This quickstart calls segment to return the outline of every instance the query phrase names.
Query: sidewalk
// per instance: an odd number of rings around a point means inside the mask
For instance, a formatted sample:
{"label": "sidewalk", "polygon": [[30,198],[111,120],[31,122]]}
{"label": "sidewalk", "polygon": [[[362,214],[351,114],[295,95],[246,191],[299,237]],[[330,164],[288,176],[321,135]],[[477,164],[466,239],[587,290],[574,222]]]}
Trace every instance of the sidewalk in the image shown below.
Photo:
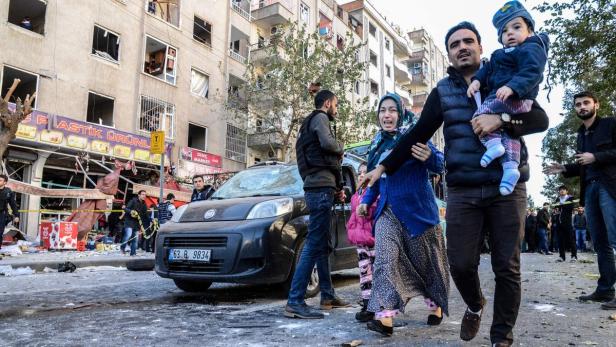
{"label": "sidewalk", "polygon": [[81,252],[73,251],[44,251],[36,253],[25,253],[13,256],[4,256],[0,261],[0,266],[12,266],[13,269],[29,267],[36,272],[42,272],[46,267],[54,270],[58,268],[58,264],[68,262],[74,263],[77,268],[95,266],[107,266],[126,267],[127,262],[137,259],[150,259],[154,264],[154,254],[138,251],[137,255],[133,257],[128,256],[128,252],[125,256],[118,250],[111,251],[85,251]]}

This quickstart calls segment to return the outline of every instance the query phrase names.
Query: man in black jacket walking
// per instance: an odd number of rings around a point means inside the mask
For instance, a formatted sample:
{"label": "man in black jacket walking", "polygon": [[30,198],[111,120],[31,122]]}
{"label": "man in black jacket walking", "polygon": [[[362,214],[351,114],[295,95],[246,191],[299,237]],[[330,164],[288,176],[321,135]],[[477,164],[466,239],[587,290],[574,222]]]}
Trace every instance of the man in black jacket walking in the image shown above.
{"label": "man in black jacket walking", "polygon": [[[8,181],[8,176],[4,174],[0,174],[0,247],[1,249],[3,235],[6,225],[10,220],[10,215],[16,215],[18,209],[16,204],[14,192],[9,188],[5,186]],[[17,216],[13,219],[13,223],[18,223],[19,219]],[[9,208],[12,210],[9,212]]]}
{"label": "man in black jacket walking", "polygon": [[[447,241],[448,258],[452,277],[468,307],[461,322],[460,338],[467,341],[473,339],[478,332],[486,300],[481,291],[478,269],[480,258],[480,246],[486,228],[490,236],[492,266],[496,279],[493,323],[489,333],[492,344],[509,346],[513,341],[513,330],[521,301],[520,259],[520,245],[524,232],[524,219],[526,204],[526,191],[525,182],[529,179],[528,154],[525,145],[521,147],[520,179],[511,195],[503,196],[498,192],[503,169],[496,161],[485,168],[481,167],[480,160],[484,150],[477,138],[502,128],[515,138],[528,134],[543,131],[548,127],[546,113],[535,104],[529,113],[517,114],[483,115],[472,119],[477,106],[473,99],[467,97],[466,92],[469,84],[481,65],[481,38],[474,25],[468,22],[462,22],[449,30],[445,38],[446,47],[451,65],[447,71],[449,76],[441,80],[428,96],[418,123],[401,138],[397,146],[379,166],[365,176],[364,182],[371,186],[383,173],[396,171],[411,155],[411,147],[417,143],[424,143],[444,124],[446,172],[448,195],[446,219],[448,228]],[[481,90],[483,97],[487,96],[487,90]]]}
{"label": "man in black jacket walking", "polygon": [[576,238],[577,248],[579,251],[584,252],[586,251],[586,231],[587,227],[586,222],[586,218],[584,212],[584,208],[580,206],[577,210],[577,212],[574,216],[574,220],[573,221]]}
{"label": "man in black jacket walking", "polygon": [[577,151],[575,163],[564,165],[557,163],[553,163],[546,167],[544,172],[548,174],[555,174],[562,173],[565,177],[580,176],[580,205],[585,207],[588,228],[590,232],[594,248],[597,254],[597,261],[600,275],[597,287],[593,293],[578,297],[583,301],[610,301],[600,306],[604,309],[616,310],[615,290],[614,286],[616,282],[616,266],[614,252],[616,245],[616,117],[598,117],[597,112],[600,105],[597,98],[590,92],[586,91],[574,95],[574,105],[577,116],[583,121],[583,125],[578,129],[577,138]]}
{"label": "man in black jacket walking", "polygon": [[563,185],[559,187],[559,196],[554,206],[560,210],[560,213],[558,219],[558,245],[560,258],[556,261],[563,262],[566,260],[566,252],[568,248],[571,252],[571,262],[577,262],[577,253],[575,241],[575,236],[572,225],[572,221],[574,205],[574,198],[568,194],[568,188]]}
{"label": "man in black jacket walking", "polygon": [[541,254],[547,255],[551,255],[548,248],[548,228],[550,224],[550,215],[548,210],[549,206],[548,202],[543,203],[543,208],[538,211],[536,220],[537,230],[537,234],[539,242],[539,250]]}
{"label": "man in black jacket walking", "polygon": [[310,213],[308,230],[303,246],[299,260],[296,266],[289,292],[287,304],[284,311],[285,316],[291,318],[316,319],[325,317],[322,313],[315,312],[306,305],[304,299],[312,270],[316,264],[319,277],[319,285],[321,293],[320,309],[328,309],[349,306],[346,302],[336,296],[331,280],[329,268],[329,240],[331,223],[332,209],[335,199],[344,200],[344,194],[342,187],[341,164],[343,152],[343,146],[336,141],[335,137],[330,128],[330,122],[334,120],[337,113],[337,98],[331,91],[322,90],[315,95],[315,110],[303,122],[300,128],[296,145],[296,153],[299,172],[304,183],[305,201]]}
{"label": "man in black jacket walking", "polygon": [[527,246],[527,252],[532,253],[536,252],[536,241],[537,217],[533,215],[532,209],[527,209],[527,215],[525,221],[525,236],[524,238],[526,242]]}
{"label": "man in black jacket walking", "polygon": [[136,255],[139,232],[144,232],[143,228],[147,225],[150,225],[150,220],[145,201],[146,197],[146,193],[145,190],[140,190],[137,195],[128,204],[125,209],[126,214],[125,221],[125,231],[130,237],[130,255],[132,256]]}

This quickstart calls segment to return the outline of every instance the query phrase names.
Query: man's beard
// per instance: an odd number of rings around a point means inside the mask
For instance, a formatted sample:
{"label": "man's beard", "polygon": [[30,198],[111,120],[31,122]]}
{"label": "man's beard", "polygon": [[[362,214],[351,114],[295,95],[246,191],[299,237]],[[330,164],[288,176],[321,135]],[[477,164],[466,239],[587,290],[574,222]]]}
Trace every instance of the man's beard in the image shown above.
{"label": "man's beard", "polygon": [[330,107],[327,111],[326,114],[331,117],[333,118],[335,116],[335,112],[334,112],[333,108]]}
{"label": "man's beard", "polygon": [[586,114],[582,115],[578,113],[576,113],[578,118],[582,120],[587,120],[595,116],[596,114],[596,107],[593,107],[592,111],[591,111]]}

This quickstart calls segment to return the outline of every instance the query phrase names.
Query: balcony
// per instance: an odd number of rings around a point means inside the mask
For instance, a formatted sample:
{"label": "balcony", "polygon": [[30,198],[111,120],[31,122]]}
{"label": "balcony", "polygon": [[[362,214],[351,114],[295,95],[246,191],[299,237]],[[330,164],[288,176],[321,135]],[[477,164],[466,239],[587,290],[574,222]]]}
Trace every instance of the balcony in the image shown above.
{"label": "balcony", "polygon": [[259,43],[251,46],[250,61],[255,64],[259,64],[272,59],[279,59],[285,62],[289,60],[287,54],[281,50],[279,50],[278,55],[272,55],[272,49],[271,44],[269,40],[264,41]]}
{"label": "balcony", "polygon": [[418,63],[423,61],[424,60],[428,60],[429,54],[427,49],[422,47],[422,48],[413,51],[410,57],[409,61],[412,63]]}
{"label": "balcony", "polygon": [[247,145],[250,148],[261,151],[266,151],[272,149],[277,149],[282,148],[283,143],[283,139],[282,135],[278,132],[274,131],[267,131],[265,132],[257,132],[248,135]]}
{"label": "balcony", "polygon": [[230,0],[232,9],[248,21],[251,21],[252,19],[250,12],[250,1],[244,0]]}
{"label": "balcony", "polygon": [[397,59],[394,59],[394,73],[395,81],[403,85],[411,82],[411,77],[407,64]]}
{"label": "balcony", "polygon": [[428,86],[429,81],[428,80],[428,75],[425,73],[421,71],[417,72],[419,73],[414,73],[412,76],[412,85],[417,86]]}
{"label": "balcony", "polygon": [[396,83],[395,90],[396,88],[396,93],[400,96],[407,108],[410,108],[413,104],[413,100],[408,91],[404,89],[405,88],[401,86],[397,84]]}
{"label": "balcony", "polygon": [[253,20],[253,22],[259,26],[265,27],[269,27],[289,22],[289,21],[293,20],[293,12],[295,1],[293,0],[259,0],[254,2],[251,8],[251,13]]}
{"label": "balcony", "polygon": [[246,64],[248,58],[242,55],[238,52],[232,49],[229,49],[229,56],[233,59],[243,64]]}

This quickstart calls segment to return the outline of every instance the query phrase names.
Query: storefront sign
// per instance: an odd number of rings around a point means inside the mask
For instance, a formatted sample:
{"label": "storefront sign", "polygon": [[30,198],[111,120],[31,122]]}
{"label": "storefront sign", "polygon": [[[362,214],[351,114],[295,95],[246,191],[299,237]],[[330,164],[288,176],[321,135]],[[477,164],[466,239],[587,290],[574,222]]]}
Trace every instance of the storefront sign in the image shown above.
{"label": "storefront sign", "polygon": [[191,178],[197,175],[224,173],[223,169],[196,163],[191,161],[180,159],[178,162],[178,176],[181,177]]}
{"label": "storefront sign", "polygon": [[[151,155],[150,148],[150,138],[94,124],[79,121],[69,118],[40,112],[36,110],[20,123],[16,134],[17,138],[33,141],[39,141],[69,148],[89,151],[105,155],[151,163],[160,163],[160,156]],[[164,151],[167,156],[171,154],[172,143],[164,143]],[[9,108],[14,110],[14,104],[9,104]]]}
{"label": "storefront sign", "polygon": [[67,145],[72,148],[80,149],[84,149],[86,148],[88,143],[88,139],[87,138],[73,135],[69,135],[67,139]]}
{"label": "storefront sign", "polygon": [[43,142],[54,144],[59,144],[63,142],[64,137],[63,133],[57,131],[43,130],[40,136],[40,140]]}
{"label": "storefront sign", "polygon": [[181,154],[181,158],[185,160],[193,161],[193,162],[213,167],[220,168],[222,167],[222,158],[219,156],[195,149],[187,147],[183,147],[180,152]]}

